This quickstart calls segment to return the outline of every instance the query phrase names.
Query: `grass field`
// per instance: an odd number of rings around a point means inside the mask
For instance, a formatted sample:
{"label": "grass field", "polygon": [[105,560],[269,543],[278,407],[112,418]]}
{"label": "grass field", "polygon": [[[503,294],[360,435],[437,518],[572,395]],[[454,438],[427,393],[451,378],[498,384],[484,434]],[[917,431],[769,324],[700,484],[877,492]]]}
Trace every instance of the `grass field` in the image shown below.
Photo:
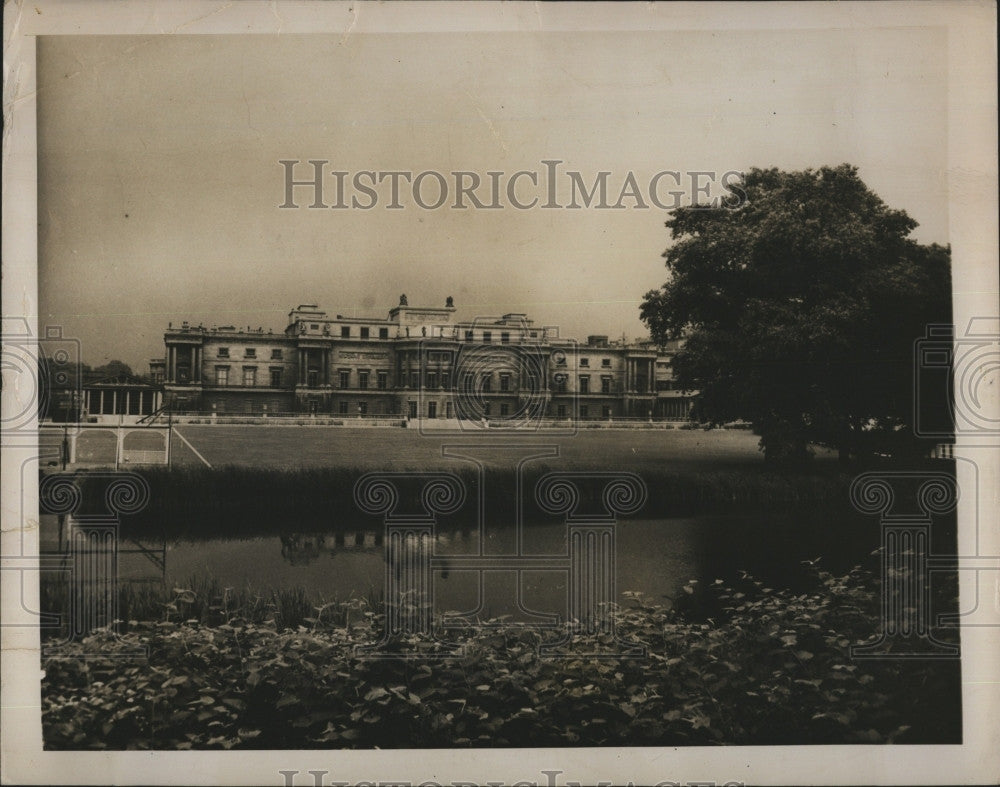
{"label": "grass field", "polygon": [[[176,465],[202,464],[195,451],[214,467],[229,465],[282,468],[345,467],[400,470],[456,467],[456,461],[442,455],[443,446],[490,446],[477,452],[490,467],[511,466],[523,453],[518,447],[555,448],[558,454],[538,461],[553,467],[639,471],[652,468],[677,471],[736,468],[762,464],[762,454],[757,450],[758,438],[745,430],[586,430],[575,436],[553,436],[531,432],[516,436],[452,437],[420,435],[416,430],[380,428],[346,428],[183,425],[175,430],[172,461]],[[817,459],[831,453],[817,450]]]}

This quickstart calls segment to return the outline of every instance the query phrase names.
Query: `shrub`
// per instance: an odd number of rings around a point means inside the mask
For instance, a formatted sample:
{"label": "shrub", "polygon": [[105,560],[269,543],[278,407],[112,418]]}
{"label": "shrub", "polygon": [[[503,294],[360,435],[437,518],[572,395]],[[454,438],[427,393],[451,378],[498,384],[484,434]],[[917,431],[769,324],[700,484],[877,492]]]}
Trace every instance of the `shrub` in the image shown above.
{"label": "shrub", "polygon": [[[716,582],[700,592],[692,582],[686,593],[710,606],[715,617],[704,620],[645,601],[638,593],[615,615],[620,639],[647,645],[647,658],[595,658],[584,654],[614,645],[611,637],[571,639],[560,659],[539,656],[542,632],[496,621],[496,627],[453,630],[443,646],[412,635],[393,641],[401,656],[416,656],[439,647],[464,646],[464,654],[452,659],[355,658],[353,645],[378,642],[384,620],[362,599],[311,608],[309,616],[295,622],[304,602],[295,593],[285,602],[298,612],[257,623],[235,615],[216,625],[178,619],[194,609],[195,599],[183,599],[168,621],[131,623],[122,638],[101,631],[72,647],[103,650],[105,658],[48,660],[44,665],[43,724],[47,749],[139,748],[371,748],[471,746],[637,745],[960,742],[960,678],[958,661],[850,661],[849,645],[871,638],[877,629],[878,587],[872,577],[857,568],[842,577],[816,571],[814,588],[804,594],[772,589],[747,576],[735,583]],[[116,660],[115,653],[138,645],[149,647],[148,662]]]}

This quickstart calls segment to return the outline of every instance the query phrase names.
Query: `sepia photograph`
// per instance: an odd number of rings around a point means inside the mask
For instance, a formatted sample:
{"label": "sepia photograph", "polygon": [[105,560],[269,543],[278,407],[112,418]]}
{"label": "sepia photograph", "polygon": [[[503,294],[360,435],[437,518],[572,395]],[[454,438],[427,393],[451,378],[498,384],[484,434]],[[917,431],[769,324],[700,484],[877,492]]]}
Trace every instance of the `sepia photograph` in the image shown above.
{"label": "sepia photograph", "polygon": [[995,503],[1000,439],[1000,310],[998,306],[995,3],[856,4],[238,3],[95,2],[5,6],[3,360],[3,783],[525,784],[994,783],[1000,776],[997,729],[1000,547]]}

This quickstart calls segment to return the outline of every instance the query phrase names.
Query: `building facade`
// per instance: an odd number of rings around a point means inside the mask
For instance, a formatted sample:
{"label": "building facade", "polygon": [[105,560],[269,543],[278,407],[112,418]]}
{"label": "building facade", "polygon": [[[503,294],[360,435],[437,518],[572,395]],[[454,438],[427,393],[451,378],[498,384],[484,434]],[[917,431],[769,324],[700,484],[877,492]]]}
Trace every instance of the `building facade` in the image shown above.
{"label": "building facade", "polygon": [[164,403],[175,411],[223,415],[311,413],[349,417],[384,416],[435,419],[454,418],[512,422],[542,418],[608,419],[613,418],[684,419],[690,409],[692,393],[674,390],[670,349],[663,351],[648,342],[611,342],[607,336],[589,336],[585,344],[561,337],[557,328],[537,325],[524,314],[509,313],[499,317],[457,322],[451,297],[443,307],[410,307],[405,295],[385,318],[329,316],[315,305],[301,305],[289,313],[288,325],[281,334],[261,328],[170,326],[165,334]]}

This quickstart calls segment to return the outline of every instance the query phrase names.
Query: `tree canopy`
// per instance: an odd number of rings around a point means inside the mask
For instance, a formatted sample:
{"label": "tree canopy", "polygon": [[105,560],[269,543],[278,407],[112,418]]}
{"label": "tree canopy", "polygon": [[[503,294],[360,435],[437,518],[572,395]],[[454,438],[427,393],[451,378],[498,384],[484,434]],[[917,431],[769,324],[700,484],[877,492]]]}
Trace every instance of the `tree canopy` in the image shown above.
{"label": "tree canopy", "polygon": [[917,224],[903,211],[891,209],[862,182],[855,167],[846,165],[794,172],[766,169],[750,169],[734,192],[745,197],[737,208],[692,206],[675,209],[666,223],[674,242],[663,255],[671,278],[661,289],[646,293],[640,313],[656,342],[686,337],[683,348],[674,358],[674,373],[681,388],[700,392],[692,415],[702,422],[750,421],[768,458],[805,456],[809,441],[839,447],[843,456],[877,450],[895,452],[913,448],[914,342],[924,336],[927,323],[951,323],[950,248],[920,244],[908,237]]}

